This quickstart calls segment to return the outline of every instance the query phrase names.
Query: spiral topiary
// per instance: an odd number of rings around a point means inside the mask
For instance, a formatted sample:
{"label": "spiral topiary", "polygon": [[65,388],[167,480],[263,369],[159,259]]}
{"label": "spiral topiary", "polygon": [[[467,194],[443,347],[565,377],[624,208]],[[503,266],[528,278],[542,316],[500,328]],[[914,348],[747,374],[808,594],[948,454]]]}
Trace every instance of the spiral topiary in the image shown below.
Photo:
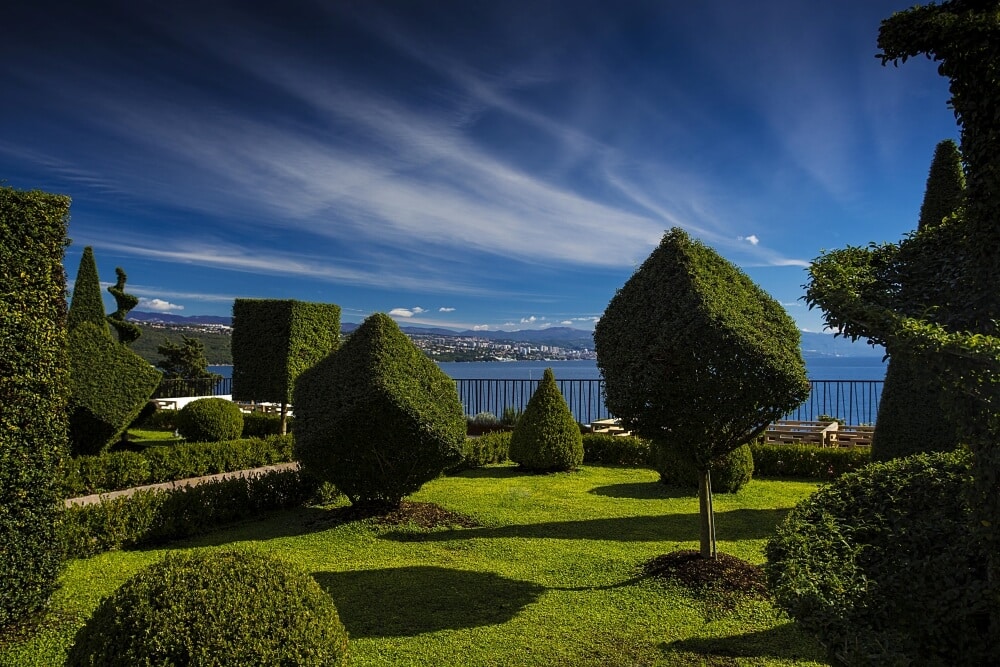
{"label": "spiral topiary", "polygon": [[[713,463],[711,469],[711,482],[713,491],[723,493],[736,493],[752,479],[754,468],[753,456],[749,445],[741,445]],[[673,447],[661,443],[656,449],[656,467],[664,484],[697,490],[699,485],[699,473],[691,457],[686,453],[676,451]]]}
{"label": "spiral topiary", "polygon": [[171,554],[127,580],[114,594],[103,600],[75,638],[66,663],[67,667],[130,667],[134,665],[211,665],[219,667],[257,665],[329,666],[345,664],[348,638],[332,600],[313,578],[288,564],[262,554],[239,550]]}
{"label": "spiral topiary", "polygon": [[814,632],[838,662],[849,665],[872,664],[973,665],[996,664],[990,645],[986,550],[982,537],[970,527],[972,514],[968,501],[972,480],[969,453],[962,450],[944,453],[926,453],[867,466],[857,472],[845,474],[795,507],[768,543],[766,573],[774,601],[805,629]]}
{"label": "spiral topiary", "polygon": [[527,469],[541,471],[572,470],[582,464],[584,455],[581,432],[556,383],[552,369],[548,368],[515,427],[510,443],[509,458]]}
{"label": "spiral topiary", "polygon": [[177,414],[177,429],[183,438],[191,442],[215,442],[240,438],[243,430],[243,415],[236,403],[220,398],[203,398],[188,403]]}

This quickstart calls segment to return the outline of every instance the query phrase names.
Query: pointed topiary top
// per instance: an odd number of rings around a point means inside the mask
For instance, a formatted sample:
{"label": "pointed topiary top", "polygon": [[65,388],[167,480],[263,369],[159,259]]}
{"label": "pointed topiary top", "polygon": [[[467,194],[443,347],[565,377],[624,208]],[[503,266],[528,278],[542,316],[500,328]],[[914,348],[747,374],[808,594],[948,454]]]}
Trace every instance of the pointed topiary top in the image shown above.
{"label": "pointed topiary top", "polygon": [[924,197],[920,211],[918,229],[921,230],[941,224],[942,220],[959,210],[964,200],[965,180],[959,148],[955,142],[949,139],[937,143],[928,177]]}
{"label": "pointed topiary top", "polygon": [[557,384],[552,369],[548,367],[544,372],[543,377],[518,421],[511,438],[509,453],[509,458],[527,469],[543,471],[570,470],[582,465],[584,452],[581,432]]}
{"label": "pointed topiary top", "polygon": [[110,328],[106,318],[98,273],[92,247],[88,246],[84,248],[75,282],[70,306],[67,319],[67,328],[71,331],[82,322],[91,322],[111,337]]}

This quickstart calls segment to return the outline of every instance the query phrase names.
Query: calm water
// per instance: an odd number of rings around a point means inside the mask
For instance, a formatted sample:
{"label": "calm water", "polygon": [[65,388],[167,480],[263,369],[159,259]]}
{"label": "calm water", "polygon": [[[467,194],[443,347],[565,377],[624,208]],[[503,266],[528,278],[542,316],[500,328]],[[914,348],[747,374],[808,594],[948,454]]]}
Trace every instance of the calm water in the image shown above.
{"label": "calm water", "polygon": [[[463,362],[446,362],[438,364],[446,374],[455,379],[540,379],[545,369],[551,366],[557,379],[600,379],[600,374],[594,360],[584,361],[563,361]],[[884,380],[886,366],[879,357],[818,357],[805,359],[809,378],[815,380]],[[232,366],[209,366],[210,370],[225,377],[231,377]]]}

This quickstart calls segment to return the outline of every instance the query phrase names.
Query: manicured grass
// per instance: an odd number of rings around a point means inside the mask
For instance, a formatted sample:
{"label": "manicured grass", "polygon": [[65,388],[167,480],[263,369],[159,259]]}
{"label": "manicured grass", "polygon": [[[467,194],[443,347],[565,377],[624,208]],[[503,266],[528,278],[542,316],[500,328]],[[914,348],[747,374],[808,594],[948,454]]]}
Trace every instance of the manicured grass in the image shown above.
{"label": "manicured grass", "polygon": [[144,429],[132,428],[128,430],[128,440],[135,442],[149,442],[157,444],[163,444],[167,441],[180,441],[181,439],[177,437],[174,430],[152,429]]}
{"label": "manicured grass", "polygon": [[[679,548],[698,548],[697,498],[660,485],[654,472],[627,468],[586,466],[580,472],[527,476],[510,467],[481,468],[431,482],[412,500],[434,503],[477,518],[485,527],[426,530],[377,526],[371,521],[339,525],[330,522],[328,509],[308,508],[276,514],[190,541],[169,545],[168,549],[213,548],[243,542],[306,568],[333,597],[351,637],[351,665],[566,665],[826,665],[823,649],[765,601],[694,595],[679,586],[640,576],[643,561]],[[42,630],[31,639],[0,647],[0,665],[60,665],[74,633],[98,603],[133,573],[162,556],[162,550],[111,553],[69,564]],[[809,482],[755,480],[738,494],[715,496],[720,550],[761,564],[764,541],[787,510],[817,487]]]}

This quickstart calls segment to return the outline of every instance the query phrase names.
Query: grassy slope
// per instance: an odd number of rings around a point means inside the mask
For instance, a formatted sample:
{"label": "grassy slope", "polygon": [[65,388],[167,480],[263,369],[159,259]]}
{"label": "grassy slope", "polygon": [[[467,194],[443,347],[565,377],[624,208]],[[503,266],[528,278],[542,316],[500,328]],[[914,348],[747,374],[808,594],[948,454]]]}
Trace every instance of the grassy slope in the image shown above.
{"label": "grassy slope", "polygon": [[[308,569],[334,598],[351,637],[351,665],[825,665],[822,649],[764,601],[743,601],[732,607],[695,598],[672,585],[638,577],[642,561],[678,548],[697,548],[697,499],[662,487],[650,471],[608,467],[586,467],[581,472],[528,477],[511,468],[487,468],[433,481],[414,497],[474,516],[488,527],[432,531],[392,529],[365,524],[334,526],[324,523],[325,510],[310,508],[277,514],[255,523],[238,526],[170,548],[212,547],[246,541]],[[0,665],[58,665],[74,632],[99,601],[135,571],[161,557],[163,550],[106,554],[68,565],[46,631],[25,644],[0,649]],[[786,510],[817,487],[811,483],[755,480],[739,494],[715,496],[720,550],[760,563],[765,539]]]}

